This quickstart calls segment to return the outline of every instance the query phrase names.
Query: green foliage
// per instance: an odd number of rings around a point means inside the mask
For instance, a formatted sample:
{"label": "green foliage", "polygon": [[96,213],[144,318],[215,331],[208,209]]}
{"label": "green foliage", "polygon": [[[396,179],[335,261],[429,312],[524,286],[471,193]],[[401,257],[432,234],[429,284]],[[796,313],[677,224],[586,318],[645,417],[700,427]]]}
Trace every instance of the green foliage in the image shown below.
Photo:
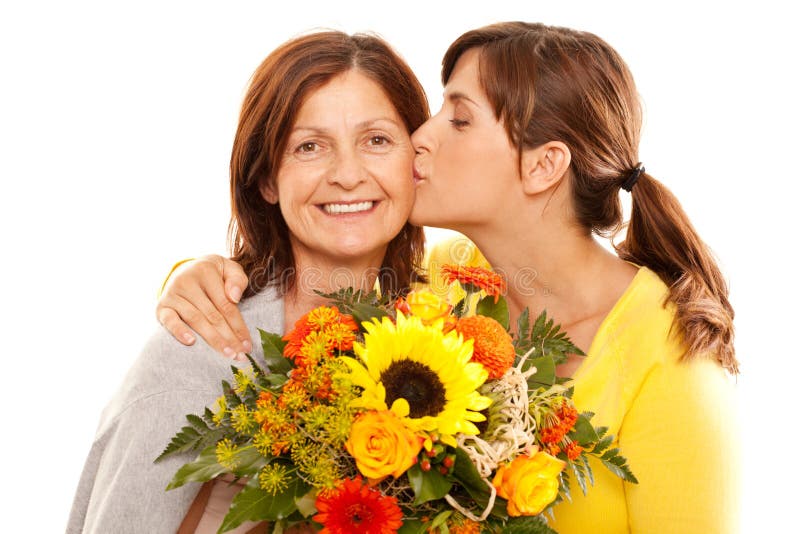
{"label": "green foliage", "polygon": [[528,358],[523,364],[522,368],[523,372],[532,367],[536,367],[536,372],[527,378],[529,390],[534,391],[539,388],[549,389],[556,381],[556,365],[553,357],[548,355],[535,358]]}
{"label": "green foliage", "polygon": [[486,296],[479,301],[476,308],[476,312],[477,314],[493,318],[507,330],[508,330],[510,322],[509,310],[506,299],[500,296],[495,304],[495,297],[490,296]]}
{"label": "green foliage", "polygon": [[523,516],[510,518],[503,530],[503,534],[557,534],[556,531],[548,526],[544,518],[541,516]]}
{"label": "green foliage", "polygon": [[453,483],[436,470],[423,471],[419,465],[415,463],[407,472],[409,483],[415,495],[414,505],[418,505],[429,501],[443,498],[449,491]]}
{"label": "green foliage", "polygon": [[584,355],[583,351],[573,344],[565,332],[561,331],[561,326],[556,324],[553,319],[548,319],[546,311],[542,311],[532,326],[530,322],[529,310],[525,309],[518,320],[518,333],[514,342],[517,355],[521,356],[532,351],[528,358],[537,358],[543,356],[551,356],[557,365],[566,361],[567,354],[573,354]]}
{"label": "green foliage", "polygon": [[619,449],[616,448],[608,450],[599,457],[603,464],[613,473],[617,476],[630,483],[638,483],[638,481],[627,464],[627,460],[619,454]]}
{"label": "green foliage", "polygon": [[330,304],[338,307],[341,313],[352,315],[358,324],[364,322],[368,322],[375,318],[379,319],[388,315],[387,310],[392,308],[391,304],[394,297],[387,295],[381,296],[374,290],[367,292],[350,288],[344,288],[332,293],[316,292],[320,295],[331,301]]}
{"label": "green foliage", "polygon": [[155,461],[158,462],[170,455],[203,449],[223,438],[225,433],[224,429],[209,427],[209,420],[191,414],[186,416],[191,426],[185,426],[173,437],[168,445]]}
{"label": "green foliage", "polygon": [[588,446],[597,442],[600,438],[597,432],[590,422],[591,418],[594,414],[591,412],[585,412],[579,414],[573,429],[569,432],[568,437],[580,445],[584,447]]}
{"label": "green foliage", "polygon": [[274,374],[287,374],[293,367],[292,362],[285,357],[283,353],[286,342],[282,340],[282,336],[271,333],[259,329],[264,354],[264,358],[267,368]]}
{"label": "green foliage", "polygon": [[309,486],[295,475],[286,490],[274,495],[260,488],[257,477],[250,479],[244,489],[235,497],[227,514],[218,532],[226,532],[240,525],[246,521],[275,521],[283,519],[291,515],[297,508],[296,501],[309,491]]}
{"label": "green foliage", "polygon": [[168,490],[180,487],[189,482],[206,482],[226,472],[228,470],[217,462],[214,444],[204,449],[195,460],[182,466],[175,475],[169,484],[166,489]]}

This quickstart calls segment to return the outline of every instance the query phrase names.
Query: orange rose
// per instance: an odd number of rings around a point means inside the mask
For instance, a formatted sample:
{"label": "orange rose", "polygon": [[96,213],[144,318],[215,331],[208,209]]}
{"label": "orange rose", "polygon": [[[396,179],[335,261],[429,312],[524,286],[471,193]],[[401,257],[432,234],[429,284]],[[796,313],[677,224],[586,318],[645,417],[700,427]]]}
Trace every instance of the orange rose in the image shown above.
{"label": "orange rose", "polygon": [[360,415],[352,425],[350,435],[345,445],[347,450],[354,459],[360,472],[369,479],[382,479],[389,475],[399,477],[412,466],[422,446],[422,438],[416,435],[404,426],[400,418],[391,411],[370,411]]}
{"label": "orange rose", "polygon": [[429,325],[438,319],[445,318],[449,314],[451,307],[447,302],[427,289],[420,289],[422,290],[413,291],[406,296],[407,309],[411,314],[420,318],[424,324]]}
{"label": "orange rose", "polygon": [[566,463],[546,453],[534,449],[530,455],[520,455],[509,464],[500,467],[497,472],[492,483],[497,490],[498,495],[508,501],[507,510],[509,516],[536,515],[542,512],[558,495],[559,483],[558,476],[564,468]]}

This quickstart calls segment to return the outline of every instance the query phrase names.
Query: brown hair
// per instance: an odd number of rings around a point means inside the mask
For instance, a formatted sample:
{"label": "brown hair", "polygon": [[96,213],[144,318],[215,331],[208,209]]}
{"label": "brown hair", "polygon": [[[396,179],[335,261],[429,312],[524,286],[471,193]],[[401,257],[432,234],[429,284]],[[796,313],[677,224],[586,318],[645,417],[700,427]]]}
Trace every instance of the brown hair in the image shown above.
{"label": "brown hair", "polygon": [[[265,202],[259,188],[265,182],[274,180],[285,148],[287,136],[305,99],[336,76],[354,69],[379,84],[397,110],[410,134],[429,117],[427,100],[421,85],[405,62],[381,38],[363,34],[348,35],[337,31],[325,31],[305,35],[286,42],[270,54],[255,71],[244,99],[231,157],[230,169],[232,213],[229,229],[229,245],[233,259],[241,264],[250,279],[247,295],[251,295],[267,285],[277,284],[283,292],[293,288],[296,276],[288,228],[278,206]],[[422,279],[420,268],[425,240],[421,229],[407,223],[390,243],[378,276],[382,291],[392,293],[405,291],[411,283]]]}
{"label": "brown hair", "polygon": [[[465,33],[450,46],[443,59],[442,81],[446,84],[460,56],[471,48],[480,47],[480,80],[498,120],[503,121],[510,139],[520,151],[557,140],[565,143],[571,151],[571,185],[572,205],[578,223],[588,232],[613,237],[623,226],[619,190],[637,164],[642,112],[633,78],[626,64],[612,47],[595,35],[570,29],[523,22],[507,22],[488,26]],[[651,268],[669,287],[669,300],[676,305],[676,323],[686,342],[685,358],[711,353],[732,373],[739,372],[733,342],[733,310],[728,299],[728,287],[711,252],[695,231],[678,201],[667,188],[647,173],[643,173],[632,190],[632,212],[625,241],[614,246],[622,259]]]}

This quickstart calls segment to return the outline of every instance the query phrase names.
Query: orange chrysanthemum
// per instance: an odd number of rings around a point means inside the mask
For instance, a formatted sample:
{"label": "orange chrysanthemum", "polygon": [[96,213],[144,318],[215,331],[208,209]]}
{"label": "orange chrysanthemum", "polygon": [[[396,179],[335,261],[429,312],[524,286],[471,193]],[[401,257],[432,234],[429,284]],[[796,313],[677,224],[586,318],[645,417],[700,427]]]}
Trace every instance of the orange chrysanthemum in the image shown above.
{"label": "orange chrysanthemum", "polygon": [[352,316],[340,313],[337,307],[319,306],[296,321],[294,329],[281,338],[287,343],[284,349],[284,355],[293,360],[302,354],[304,346],[313,341],[312,334],[323,334],[328,340],[327,350],[337,349],[343,351],[350,350],[355,339],[355,334],[358,330],[358,325]]}
{"label": "orange chrysanthemum", "polygon": [[442,266],[441,272],[446,281],[450,283],[457,281],[463,285],[472,286],[478,291],[482,290],[488,295],[494,296],[496,303],[500,295],[506,293],[506,284],[504,279],[498,274],[484,268],[447,264]]}
{"label": "orange chrysanthemum", "polygon": [[394,534],[402,525],[402,512],[398,505],[396,498],[383,495],[380,491],[371,488],[359,477],[345,480],[334,490],[320,493],[315,502],[318,512],[312,519],[324,526],[319,534]]}
{"label": "orange chrysanthemum", "polygon": [[482,364],[489,374],[488,379],[500,379],[514,362],[515,352],[511,337],[502,325],[492,318],[480,315],[461,318],[456,325],[456,331],[462,334],[463,338],[474,340],[474,347],[472,361]]}
{"label": "orange chrysanthemum", "polygon": [[578,417],[578,412],[574,407],[565,402],[563,402],[556,413],[553,422],[542,428],[540,432],[541,441],[546,444],[557,444],[561,442],[566,435],[573,429]]}
{"label": "orange chrysanthemum", "polygon": [[584,449],[576,442],[571,442],[565,447],[565,452],[567,456],[570,460],[574,460],[578,458]]}

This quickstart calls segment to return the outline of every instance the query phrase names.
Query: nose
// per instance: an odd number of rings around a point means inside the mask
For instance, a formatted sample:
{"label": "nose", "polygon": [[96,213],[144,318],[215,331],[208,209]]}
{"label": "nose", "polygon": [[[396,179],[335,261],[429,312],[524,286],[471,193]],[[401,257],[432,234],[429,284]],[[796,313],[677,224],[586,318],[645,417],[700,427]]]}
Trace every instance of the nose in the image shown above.
{"label": "nose", "polygon": [[431,151],[433,139],[431,132],[432,122],[435,116],[432,116],[412,133],[411,142],[416,154],[419,155]]}
{"label": "nose", "polygon": [[361,157],[356,149],[353,148],[349,149],[343,149],[338,152],[328,175],[328,183],[338,185],[344,189],[349,190],[353,189],[367,180],[368,172]]}

